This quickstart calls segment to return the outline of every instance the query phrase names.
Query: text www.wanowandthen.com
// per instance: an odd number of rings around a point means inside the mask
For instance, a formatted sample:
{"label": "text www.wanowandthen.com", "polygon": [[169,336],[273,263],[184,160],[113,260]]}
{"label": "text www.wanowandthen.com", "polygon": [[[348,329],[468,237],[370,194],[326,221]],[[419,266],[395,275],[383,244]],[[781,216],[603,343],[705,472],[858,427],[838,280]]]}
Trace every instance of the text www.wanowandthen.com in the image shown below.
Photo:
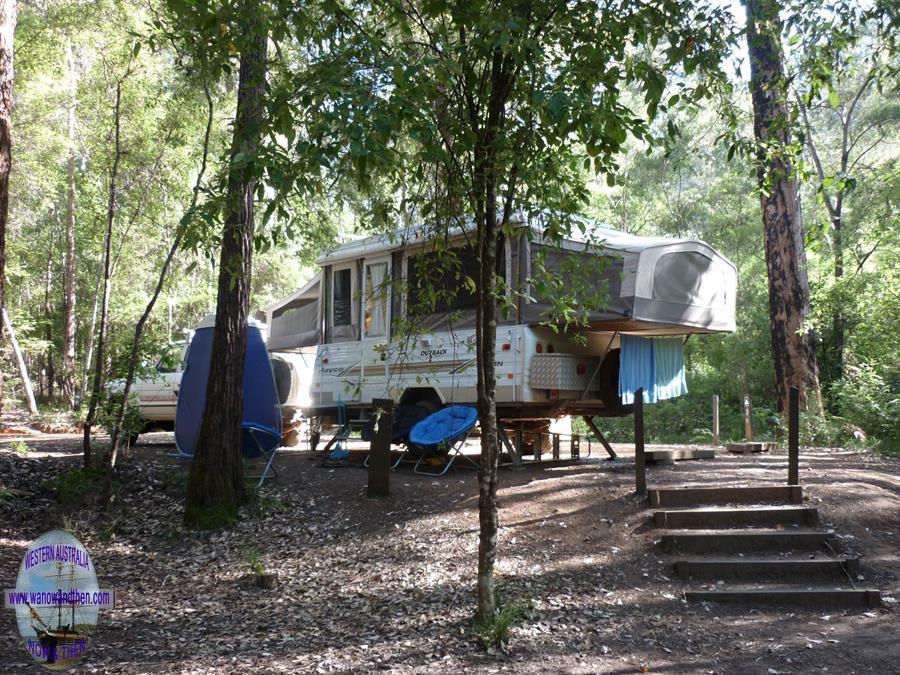
{"label": "text www.wanowandthen.com", "polygon": [[107,607],[113,607],[115,593],[111,590],[83,591],[77,588],[64,591],[60,589],[55,591],[22,591],[8,590],[5,594],[6,606],[11,607],[32,605],[32,607],[65,605]]}

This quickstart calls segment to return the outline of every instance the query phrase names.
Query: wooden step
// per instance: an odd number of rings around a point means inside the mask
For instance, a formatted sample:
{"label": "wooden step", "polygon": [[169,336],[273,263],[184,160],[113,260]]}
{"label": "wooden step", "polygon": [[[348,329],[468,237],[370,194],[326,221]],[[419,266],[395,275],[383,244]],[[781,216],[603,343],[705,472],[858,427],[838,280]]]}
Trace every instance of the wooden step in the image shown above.
{"label": "wooden step", "polygon": [[736,589],[685,591],[686,601],[694,601],[749,605],[754,607],[760,605],[772,605],[786,607],[830,607],[853,608],[872,608],[881,606],[881,591],[868,589],[810,588],[803,589]]}
{"label": "wooden step", "polygon": [[785,559],[781,558],[767,559],[705,559],[677,560],[674,565],[676,574],[683,579],[719,580],[724,579],[755,579],[796,577],[809,578],[832,578],[842,581],[853,580],[859,572],[859,559]]}
{"label": "wooden step", "polygon": [[648,490],[650,505],[654,507],[685,506],[708,504],[748,504],[781,503],[798,504],[802,503],[802,487],[798,485],[788,486],[778,486],[703,487],[652,488]]}
{"label": "wooden step", "polygon": [[673,463],[677,461],[700,459],[713,459],[716,455],[715,449],[707,448],[683,448],[681,449],[665,449],[649,450],[645,451],[645,461],[649,463]]}
{"label": "wooden step", "polygon": [[826,542],[834,538],[833,534],[822,531],[792,528],[783,530],[761,529],[733,530],[700,530],[665,532],[660,534],[660,544],[663,550],[673,553],[697,553],[760,552],[764,551],[787,552],[794,550],[813,550],[825,548]]}
{"label": "wooden step", "polygon": [[740,508],[718,508],[671,510],[661,510],[653,512],[651,517],[654,525],[661,528],[685,529],[733,528],[753,526],[771,526],[814,525],[818,518],[817,508],[809,507],[790,506],[788,507]]}
{"label": "wooden step", "polygon": [[776,448],[776,444],[772,442],[743,442],[741,443],[730,443],[726,445],[727,451],[731,453],[740,454],[767,453],[775,449]]}

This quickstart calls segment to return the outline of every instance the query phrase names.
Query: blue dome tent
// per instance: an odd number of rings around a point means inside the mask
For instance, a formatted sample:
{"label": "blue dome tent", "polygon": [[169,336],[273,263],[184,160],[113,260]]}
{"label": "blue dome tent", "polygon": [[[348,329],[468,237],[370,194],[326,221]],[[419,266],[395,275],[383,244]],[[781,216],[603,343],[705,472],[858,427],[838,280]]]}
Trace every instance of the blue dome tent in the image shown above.
{"label": "blue dome tent", "polygon": [[[262,457],[268,462],[259,480],[260,486],[270,471],[275,474],[272,463],[281,440],[282,418],[274,375],[259,324],[252,319],[248,327],[243,387],[243,457],[250,459]],[[188,350],[177,403],[175,425],[175,440],[179,455],[188,458],[192,457],[198,441],[204,411],[216,315],[208,314],[202,321],[194,333]]]}

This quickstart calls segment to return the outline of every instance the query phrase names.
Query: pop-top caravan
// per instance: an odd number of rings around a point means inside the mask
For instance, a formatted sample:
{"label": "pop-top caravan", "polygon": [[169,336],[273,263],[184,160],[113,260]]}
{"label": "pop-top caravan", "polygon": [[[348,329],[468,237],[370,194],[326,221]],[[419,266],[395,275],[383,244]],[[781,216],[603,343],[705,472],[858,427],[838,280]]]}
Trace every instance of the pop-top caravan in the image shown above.
{"label": "pop-top caravan", "polygon": [[[614,416],[628,414],[637,384],[654,400],[683,393],[682,338],[665,340],[665,336],[735,331],[736,267],[702,240],[635,236],[579,219],[581,235],[552,245],[543,238],[541,224],[521,221],[503,241],[503,256],[497,268],[509,289],[506,317],[501,311],[496,337],[496,403],[502,420],[550,420],[569,415]],[[459,268],[438,282],[458,285],[456,297],[429,313],[416,313],[423,277],[442,267],[442,254],[417,229],[361,239],[340,246],[319,257],[320,275],[288,302],[289,310],[269,316],[270,338],[280,350],[316,350],[308,409],[303,412],[315,421],[334,421],[339,411],[351,419],[365,418],[374,398],[390,398],[401,404],[419,403],[433,409],[449,404],[476,402],[475,299],[464,279],[476,278],[477,262],[462,229],[451,235],[450,245],[458,247]],[[591,311],[582,306],[578,330],[554,330],[552,297],[559,297],[539,283],[548,269],[566,293],[575,285],[601,291],[606,301]]]}

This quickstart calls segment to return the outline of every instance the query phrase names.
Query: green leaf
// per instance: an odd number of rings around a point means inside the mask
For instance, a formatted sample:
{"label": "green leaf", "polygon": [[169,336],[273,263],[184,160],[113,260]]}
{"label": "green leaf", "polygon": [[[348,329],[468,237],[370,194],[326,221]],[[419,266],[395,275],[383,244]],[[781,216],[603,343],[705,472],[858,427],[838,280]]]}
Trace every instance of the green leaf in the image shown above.
{"label": "green leaf", "polygon": [[567,106],[568,100],[566,95],[561,92],[556,92],[550,99],[548,103],[548,107],[552,115],[556,120],[560,119]]}
{"label": "green leaf", "polygon": [[838,109],[840,106],[840,98],[836,90],[830,87],[828,95],[829,102],[833,109]]}

